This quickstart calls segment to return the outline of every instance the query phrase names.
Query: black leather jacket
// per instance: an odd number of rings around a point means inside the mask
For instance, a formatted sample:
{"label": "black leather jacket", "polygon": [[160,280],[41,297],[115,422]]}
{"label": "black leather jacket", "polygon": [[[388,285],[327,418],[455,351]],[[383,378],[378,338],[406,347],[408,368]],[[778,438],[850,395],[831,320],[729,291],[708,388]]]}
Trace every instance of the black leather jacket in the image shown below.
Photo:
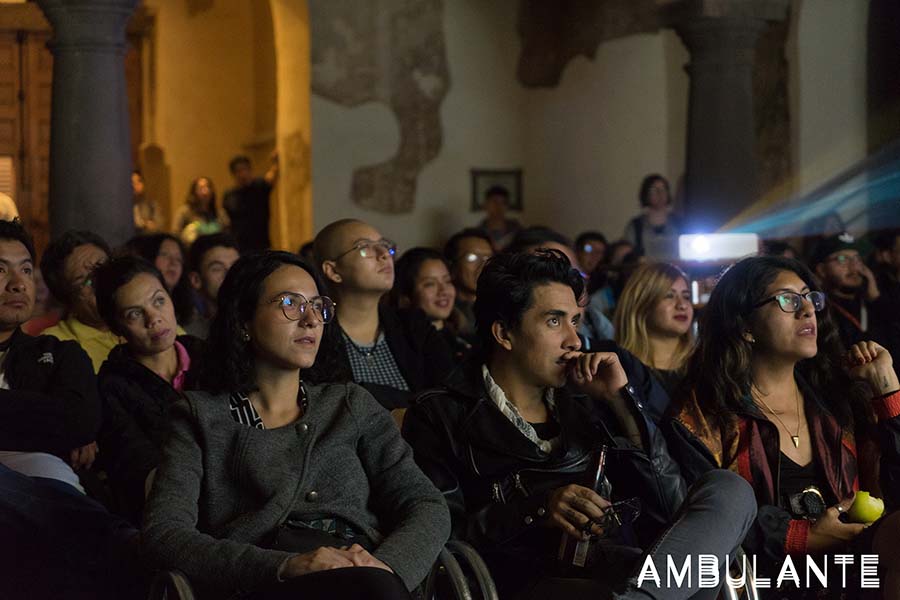
{"label": "black leather jacket", "polygon": [[453,521],[453,536],[469,541],[486,557],[497,580],[504,579],[498,568],[518,578],[553,566],[562,530],[541,526],[547,516],[546,505],[552,491],[570,483],[584,484],[594,448],[606,443],[611,449],[607,463],[607,476],[613,487],[613,500],[640,496],[643,510],[634,527],[640,544],[646,548],[668,525],[685,496],[686,486],[677,465],[672,461],[657,421],[669,399],[660,385],[636,358],[607,341],[604,350],[617,350],[631,382],[622,390],[642,430],[643,448],[637,448],[620,435],[616,419],[603,403],[564,387],[556,392],[556,406],[563,447],[554,457],[546,454],[519,432],[487,396],[479,361],[469,360],[449,377],[443,388],[420,396],[405,416],[403,435],[413,448],[416,462],[445,495]]}

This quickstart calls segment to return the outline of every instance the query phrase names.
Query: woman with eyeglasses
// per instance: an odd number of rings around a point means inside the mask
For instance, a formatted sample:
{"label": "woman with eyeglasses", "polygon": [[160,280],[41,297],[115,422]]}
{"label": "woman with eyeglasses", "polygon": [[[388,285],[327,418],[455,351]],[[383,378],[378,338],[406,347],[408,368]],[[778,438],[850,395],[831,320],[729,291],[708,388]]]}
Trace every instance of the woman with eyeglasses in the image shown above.
{"label": "woman with eyeglasses", "polygon": [[452,354],[445,341],[425,316],[415,312],[394,310],[381,301],[395,283],[394,260],[396,245],[371,226],[358,220],[346,219],[332,223],[321,230],[313,242],[318,264],[340,308],[340,316],[334,326],[340,337],[339,354],[343,367],[342,373],[369,390],[382,405],[392,411],[399,422],[415,394],[440,384],[453,368]]}
{"label": "woman with eyeglasses", "polygon": [[[671,446],[689,480],[715,467],[733,470],[750,482],[757,496],[759,517],[742,545],[749,555],[757,555],[759,576],[776,576],[787,555],[878,554],[885,598],[900,598],[899,554],[891,547],[900,532],[898,513],[888,514],[869,527],[848,522],[845,513],[859,490],[870,491],[892,507],[900,500],[900,388],[888,351],[873,342],[861,342],[844,354],[832,319],[823,310],[827,301],[807,267],[791,259],[770,256],[743,259],[724,273],[715,287],[701,318],[698,346],[690,362],[686,384],[689,392],[679,399],[672,423]],[[796,590],[786,583],[779,592],[790,597],[840,597],[841,590]],[[859,592],[859,560],[848,570],[849,588]]]}
{"label": "woman with eyeglasses", "polygon": [[124,343],[114,347],[98,372],[98,383],[103,409],[103,418],[98,440],[103,452],[99,455],[100,463],[108,475],[120,511],[135,523],[140,523],[143,506],[159,460],[168,409],[188,390],[196,389],[199,360],[203,353],[203,343],[192,336],[178,336],[175,309],[164,275],[153,265],[140,257],[124,256],[100,265],[93,274],[98,312],[112,332],[124,339]]}
{"label": "woman with eyeglasses", "polygon": [[449,516],[442,497],[417,467],[390,416],[364,389],[352,384],[325,384],[336,352],[323,332],[334,327],[335,303],[321,294],[316,272],[295,255],[282,252],[263,252],[242,257],[228,272],[219,294],[219,309],[211,327],[209,345],[218,355],[210,358],[207,382],[210,392],[191,392],[171,409],[169,432],[146,509],[143,535],[149,555],[162,567],[182,570],[201,593],[211,597],[288,598],[403,598],[423,580],[449,534]]}

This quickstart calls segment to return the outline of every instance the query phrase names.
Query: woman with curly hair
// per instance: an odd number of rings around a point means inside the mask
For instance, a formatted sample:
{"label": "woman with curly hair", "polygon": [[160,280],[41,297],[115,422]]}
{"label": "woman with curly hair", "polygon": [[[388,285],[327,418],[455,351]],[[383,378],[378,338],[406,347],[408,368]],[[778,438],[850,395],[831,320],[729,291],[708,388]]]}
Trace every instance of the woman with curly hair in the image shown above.
{"label": "woman with curly hair", "polygon": [[145,512],[144,537],[149,555],[163,567],[181,569],[201,591],[218,598],[241,592],[252,598],[403,598],[424,579],[449,534],[450,518],[442,496],[414,464],[411,452],[388,414],[366,390],[353,384],[320,383],[336,350],[323,335],[335,313],[334,302],[321,294],[317,274],[295,254],[268,251],[242,257],[230,269],[219,292],[218,310],[207,342],[219,355],[209,358],[208,392],[191,392],[171,409],[169,433]]}
{"label": "woman with curly hair", "polygon": [[649,367],[671,395],[681,381],[687,360],[693,348],[693,336],[692,332],[693,310],[688,278],[678,267],[665,263],[651,263],[640,266],[630,277],[619,300],[614,317],[615,341]]}
{"label": "woman with curly hair", "polygon": [[[900,561],[892,545],[900,532],[899,513],[890,513],[869,527],[846,521],[846,512],[860,488],[884,496],[891,509],[900,499],[900,388],[888,351],[872,342],[862,342],[844,353],[833,321],[826,309],[826,299],[809,270],[799,262],[781,257],[753,257],[740,261],[721,276],[701,317],[699,343],[689,365],[685,388],[672,422],[671,446],[689,479],[716,467],[735,471],[751,483],[758,498],[758,519],[743,543],[746,552],[759,558],[761,575],[775,577],[787,556],[834,554],[879,554],[884,598],[900,598]],[[785,584],[779,593],[795,597],[840,597],[845,590],[792,590]],[[860,594],[858,562],[855,582],[847,585]]]}
{"label": "woman with curly hair", "polygon": [[199,177],[191,182],[188,194],[185,202],[175,214],[173,221],[173,229],[185,245],[190,245],[198,236],[218,233],[228,228],[230,224],[227,214],[217,203],[215,188],[212,180],[207,177]]}

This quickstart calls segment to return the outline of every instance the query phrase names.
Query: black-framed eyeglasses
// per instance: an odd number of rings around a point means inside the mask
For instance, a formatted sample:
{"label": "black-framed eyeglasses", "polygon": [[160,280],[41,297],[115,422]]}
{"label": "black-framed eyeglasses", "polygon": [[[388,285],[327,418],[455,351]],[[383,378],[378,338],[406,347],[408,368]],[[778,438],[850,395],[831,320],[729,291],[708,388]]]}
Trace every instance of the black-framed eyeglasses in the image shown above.
{"label": "black-framed eyeglasses", "polygon": [[338,256],[334,260],[336,261],[354,251],[358,251],[361,258],[376,258],[380,252],[385,253],[393,257],[397,251],[397,247],[396,243],[386,238],[374,241],[370,240],[364,240],[357,243],[351,248]]}
{"label": "black-framed eyeglasses", "polygon": [[826,296],[824,292],[818,291],[810,291],[804,294],[793,292],[781,292],[771,297],[764,299],[753,306],[753,310],[770,302],[775,301],[783,312],[790,313],[798,312],[802,307],[804,299],[808,300],[813,306],[815,312],[819,312],[825,308],[826,302]]}
{"label": "black-framed eyeglasses", "polygon": [[285,293],[270,301],[270,303],[279,303],[283,313],[286,318],[291,321],[297,321],[303,318],[308,308],[312,307],[313,313],[323,324],[327,324],[333,320],[336,310],[336,304],[328,296],[316,296],[307,300],[302,294]]}

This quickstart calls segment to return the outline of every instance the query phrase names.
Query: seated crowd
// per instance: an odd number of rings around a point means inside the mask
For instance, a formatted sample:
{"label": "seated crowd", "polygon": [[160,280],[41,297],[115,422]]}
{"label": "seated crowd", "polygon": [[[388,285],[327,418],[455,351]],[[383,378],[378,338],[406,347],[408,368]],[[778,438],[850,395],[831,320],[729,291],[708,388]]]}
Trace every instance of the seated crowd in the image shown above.
{"label": "seated crowd", "polygon": [[[56,324],[37,332],[35,301],[38,261],[29,235],[17,220],[0,223],[0,598],[144,598],[156,572],[181,570],[200,598],[410,598],[417,595],[448,539],[468,542],[481,554],[502,598],[716,599],[722,586],[704,590],[697,577],[673,588],[664,578],[669,562],[694,564],[699,553],[713,557],[722,580],[739,550],[756,557],[758,576],[775,578],[784,559],[842,553],[878,555],[881,586],[872,597],[900,599],[900,555],[892,545],[900,530],[900,384],[892,357],[900,354],[900,230],[875,238],[874,249],[846,234],[821,239],[803,264],[789,245],[774,245],[725,269],[701,308],[692,299],[690,276],[679,266],[646,258],[682,225],[669,214],[668,182],[654,174],[641,187],[642,216],[629,221],[626,239],[611,243],[597,230],[571,240],[547,227],[524,227],[504,216],[508,193],[492,188],[486,222],[451,236],[442,249],[419,247],[402,252],[381,231],[358,219],[345,219],[326,225],[300,254],[267,250],[268,241],[227,228],[241,220],[235,197],[219,210],[210,181],[196,180],[177,235],[146,232],[116,250],[92,232],[72,231],[51,242],[40,259],[40,272],[62,311]],[[845,514],[861,489],[885,499],[885,515],[870,526],[848,522]],[[781,598],[857,597],[838,589],[798,589],[785,585]],[[246,179],[267,194],[278,167],[261,180]],[[663,580],[638,578],[649,563]],[[859,589],[859,563],[847,571]]]}

